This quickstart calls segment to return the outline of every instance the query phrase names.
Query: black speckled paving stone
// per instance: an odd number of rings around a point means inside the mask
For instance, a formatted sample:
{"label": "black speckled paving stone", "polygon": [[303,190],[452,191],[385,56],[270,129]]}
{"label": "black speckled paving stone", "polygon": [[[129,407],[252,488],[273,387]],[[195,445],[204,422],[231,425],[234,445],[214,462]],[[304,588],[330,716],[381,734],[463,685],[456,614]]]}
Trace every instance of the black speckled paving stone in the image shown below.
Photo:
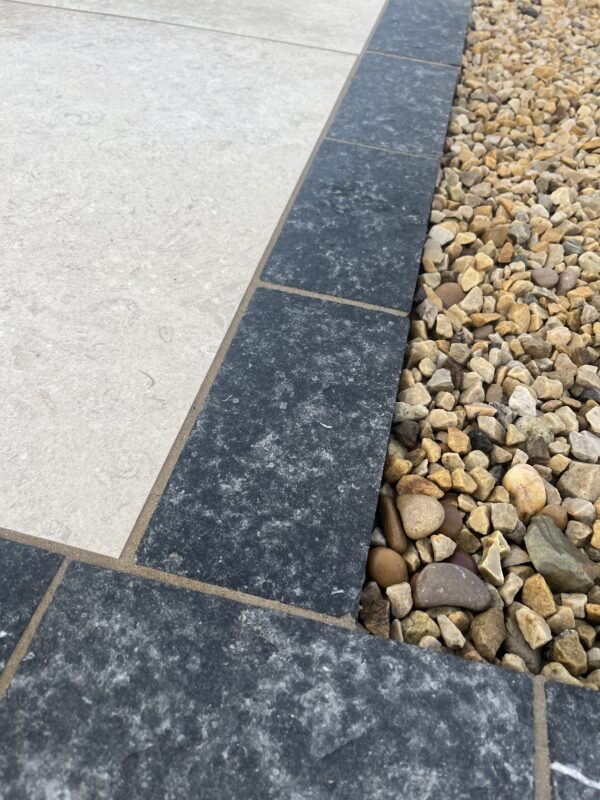
{"label": "black speckled paving stone", "polygon": [[553,793],[553,800],[598,800],[600,796],[600,695],[596,692],[551,682],[546,682],[545,687],[547,702],[547,717]]}
{"label": "black speckled paving stone", "polygon": [[437,164],[432,160],[407,156],[325,141],[322,145],[272,252],[263,273],[263,280],[410,311],[437,173]]}
{"label": "black speckled paving stone", "polygon": [[471,0],[391,0],[369,45],[369,50],[452,65],[460,65],[464,44],[464,39],[471,10]]}
{"label": "black speckled paving stone", "polygon": [[410,153],[437,158],[441,156],[458,73],[455,67],[433,65],[386,56],[367,53],[362,61],[337,114],[334,119],[328,135],[333,138]]}
{"label": "black speckled paving stone", "polygon": [[356,613],[408,326],[407,319],[350,306],[261,289],[254,296],[156,510],[138,554],[139,563],[231,588],[332,614]]}
{"label": "black speckled paving stone", "polygon": [[2,671],[16,644],[23,633],[32,615],[55,575],[62,560],[61,556],[14,542],[0,539],[0,671]]}
{"label": "black speckled paving stone", "polygon": [[79,800],[177,800],[181,798],[271,800],[386,800],[399,797],[416,800],[495,800],[499,797],[531,799],[532,771],[531,682],[522,676],[312,622],[80,564],[72,564],[32,643],[33,657],[24,661],[0,707],[0,769],[5,797],[14,800],[75,799]]}

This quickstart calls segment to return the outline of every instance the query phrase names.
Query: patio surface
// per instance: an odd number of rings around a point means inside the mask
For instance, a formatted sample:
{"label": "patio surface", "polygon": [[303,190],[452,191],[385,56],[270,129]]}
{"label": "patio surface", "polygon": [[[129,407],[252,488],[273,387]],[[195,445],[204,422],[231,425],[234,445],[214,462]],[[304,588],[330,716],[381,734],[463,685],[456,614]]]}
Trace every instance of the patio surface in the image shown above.
{"label": "patio surface", "polygon": [[421,253],[470,10],[468,0],[322,0],[318,2],[192,2],[188,0],[84,0],[59,4],[0,1],[3,150],[1,333],[4,399],[0,443],[0,690],[0,795],[8,800],[83,800],[101,798],[446,798],[549,797],[551,761],[560,798],[579,797],[590,733],[577,725],[579,706],[593,717],[599,697],[551,687],[547,734],[543,685],[528,678],[364,636],[354,624]]}

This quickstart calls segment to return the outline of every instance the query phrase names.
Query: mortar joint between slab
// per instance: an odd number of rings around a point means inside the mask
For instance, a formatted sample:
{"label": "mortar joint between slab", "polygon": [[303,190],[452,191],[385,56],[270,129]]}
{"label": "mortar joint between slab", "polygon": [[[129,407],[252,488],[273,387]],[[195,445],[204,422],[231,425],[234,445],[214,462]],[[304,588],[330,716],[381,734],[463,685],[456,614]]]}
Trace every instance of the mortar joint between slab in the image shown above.
{"label": "mortar joint between slab", "polygon": [[28,650],[34,636],[54,597],[55,593],[63,579],[70,562],[69,558],[65,557],[32,615],[25,629],[8,659],[4,669],[0,676],[0,699],[2,699]]}
{"label": "mortar joint between slab", "polygon": [[0,528],[0,538],[43,549],[63,555],[67,563],[77,562],[125,574],[131,576],[158,582],[208,595],[221,597],[238,603],[262,608],[268,610],[308,619],[328,625],[356,631],[356,619],[351,613],[338,617],[306,608],[216,585],[138,564],[123,557],[117,558],[99,554],[57,542],[48,541],[25,533],[12,531],[8,529]]}
{"label": "mortar joint between slab", "polygon": [[351,299],[340,296],[336,296],[298,288],[280,284],[259,280],[256,287],[259,288],[286,293],[323,301],[352,306],[401,317],[408,317],[409,312],[393,308]]}
{"label": "mortar joint between slab", "polygon": [[425,64],[441,67],[452,68],[450,69],[459,70],[460,66],[455,64],[451,64],[444,62],[440,62],[408,56],[407,56],[375,50],[369,49],[365,52],[369,54],[399,60]]}
{"label": "mortar joint between slab", "polygon": [[534,800],[551,800],[552,796],[551,785],[550,756],[549,751],[545,687],[546,680],[541,674],[533,677],[534,755]]}

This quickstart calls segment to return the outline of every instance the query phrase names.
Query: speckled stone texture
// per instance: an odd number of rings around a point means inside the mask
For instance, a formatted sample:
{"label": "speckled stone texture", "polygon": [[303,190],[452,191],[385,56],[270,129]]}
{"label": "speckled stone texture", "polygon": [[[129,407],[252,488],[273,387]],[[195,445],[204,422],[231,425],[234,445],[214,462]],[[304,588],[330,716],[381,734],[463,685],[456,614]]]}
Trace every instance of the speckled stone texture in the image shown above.
{"label": "speckled stone texture", "polygon": [[458,72],[455,67],[433,65],[386,56],[367,53],[361,63],[329,131],[331,137],[343,140],[437,158],[441,155]]}
{"label": "speckled stone texture", "polygon": [[3,182],[0,197],[2,264],[0,363],[2,367],[2,424],[0,428],[0,526],[117,557],[127,540],[352,67],[355,56],[202,30],[0,1],[0,74],[5,125],[2,141]]}
{"label": "speckled stone texture", "polygon": [[369,44],[369,50],[452,65],[460,65],[464,44],[464,39],[471,9],[471,0],[391,0]]}
{"label": "speckled stone texture", "polygon": [[80,800],[161,800],[178,798],[273,800],[388,800],[394,796],[417,800],[494,800],[498,797],[531,798],[531,684],[526,678],[335,628],[75,563],[70,568],[32,644],[33,657],[25,660],[0,708],[0,772],[6,797],[15,800],[73,799]]}
{"label": "speckled stone texture", "polygon": [[558,683],[546,682],[545,687],[547,702],[547,716],[553,795],[553,800],[598,800],[600,796],[600,767],[599,752],[600,730],[600,695],[592,691],[564,685]]}
{"label": "speckled stone texture", "polygon": [[9,541],[0,539],[0,672],[4,669],[6,663],[19,639],[23,633],[32,615],[56,573],[62,560],[62,556]]}
{"label": "speckled stone texture", "polygon": [[259,289],[251,303],[153,517],[137,558],[141,563],[238,590],[337,615],[356,611],[408,324],[406,319],[360,308]]}
{"label": "speckled stone texture", "polygon": [[437,164],[432,160],[390,153],[324,140],[263,271],[263,280],[410,311],[437,173]]}
{"label": "speckled stone texture", "polygon": [[359,53],[384,4],[384,0],[313,0],[309,3],[304,0],[42,0],[41,4],[95,12],[127,16],[227,32],[240,36],[251,36],[316,47]]}

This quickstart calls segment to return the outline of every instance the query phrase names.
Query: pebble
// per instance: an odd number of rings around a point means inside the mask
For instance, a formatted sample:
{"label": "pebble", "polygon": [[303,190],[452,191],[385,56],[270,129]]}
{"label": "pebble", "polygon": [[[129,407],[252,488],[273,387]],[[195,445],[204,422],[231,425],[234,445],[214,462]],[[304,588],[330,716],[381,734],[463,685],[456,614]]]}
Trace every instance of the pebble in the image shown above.
{"label": "pebble", "polygon": [[484,611],[490,604],[491,600],[483,581],[470,571],[454,564],[446,563],[437,563],[428,565],[421,571],[416,574],[411,581],[413,600],[415,607],[421,609],[431,608],[442,605],[450,605],[475,611]]}
{"label": "pebble", "polygon": [[399,515],[394,501],[390,496],[380,495],[379,502],[379,513],[384,536],[388,547],[400,554],[404,552],[408,545],[408,540],[401,524]]}
{"label": "pebble", "polygon": [[525,464],[518,464],[508,470],[503,479],[503,486],[508,492],[520,519],[525,521],[542,510],[546,504],[546,491],[542,479],[532,466]]}
{"label": "pebble", "polygon": [[550,589],[544,578],[541,574],[535,574],[527,579],[523,584],[522,595],[522,600],[524,604],[544,618],[550,617],[557,611],[557,607]]}
{"label": "pebble", "polygon": [[534,518],[525,535],[525,546],[535,568],[546,580],[551,589],[558,592],[585,591],[591,587],[598,570],[586,555],[569,541],[549,517],[540,515]]}
{"label": "pebble", "polygon": [[559,490],[564,497],[574,497],[594,502],[600,497],[600,466],[578,462],[574,461],[564,473],[559,480],[557,485]]}
{"label": "pebble", "polygon": [[587,670],[588,665],[586,652],[581,644],[578,634],[575,630],[566,630],[558,635],[552,642],[551,651],[552,660],[562,664],[572,675],[577,676],[584,674]]}
{"label": "pebble", "polygon": [[386,588],[386,595],[389,601],[392,615],[397,619],[402,619],[411,611],[413,604],[411,588],[409,583],[403,581],[403,583],[392,585]]}
{"label": "pebble", "polygon": [[359,604],[359,619],[368,631],[383,638],[388,639],[390,634],[390,603],[382,597],[381,592],[377,584],[373,581],[366,583],[361,593]]}
{"label": "pebble", "polygon": [[408,580],[408,573],[406,564],[402,556],[390,549],[385,547],[373,547],[369,552],[367,563],[367,569],[370,576],[381,588],[385,589],[390,586],[404,582]]}
{"label": "pebble", "polygon": [[523,607],[516,612],[516,620],[520,630],[525,640],[530,647],[535,650],[548,643],[552,638],[552,634],[548,625],[542,617],[529,608]]}
{"label": "pebble", "polygon": [[442,561],[449,558],[453,554],[456,549],[457,545],[452,539],[442,534],[433,534],[430,540],[432,545],[433,557],[435,561]]}
{"label": "pebble", "polygon": [[444,522],[445,516],[444,508],[439,501],[430,496],[417,494],[403,494],[397,497],[396,503],[406,535],[411,539],[416,540],[426,537],[438,530]]}
{"label": "pebble", "polygon": [[459,629],[446,615],[442,614],[437,617],[436,621],[441,633],[442,638],[447,647],[451,649],[461,649],[466,644],[466,639]]}
{"label": "pebble", "polygon": [[464,568],[472,572],[473,574],[478,575],[477,565],[471,556],[466,552],[460,548],[457,547],[453,554],[447,560],[448,562]]}
{"label": "pebble", "polygon": [[471,624],[470,632],[475,646],[480,654],[487,660],[493,662],[497,652],[504,641],[506,637],[506,630],[503,611],[499,608],[491,608],[480,614],[475,617]]}
{"label": "pebble", "polygon": [[415,610],[401,621],[403,637],[405,642],[409,644],[418,644],[424,636],[432,636],[436,638],[440,636],[440,630],[437,624],[425,611]]}

